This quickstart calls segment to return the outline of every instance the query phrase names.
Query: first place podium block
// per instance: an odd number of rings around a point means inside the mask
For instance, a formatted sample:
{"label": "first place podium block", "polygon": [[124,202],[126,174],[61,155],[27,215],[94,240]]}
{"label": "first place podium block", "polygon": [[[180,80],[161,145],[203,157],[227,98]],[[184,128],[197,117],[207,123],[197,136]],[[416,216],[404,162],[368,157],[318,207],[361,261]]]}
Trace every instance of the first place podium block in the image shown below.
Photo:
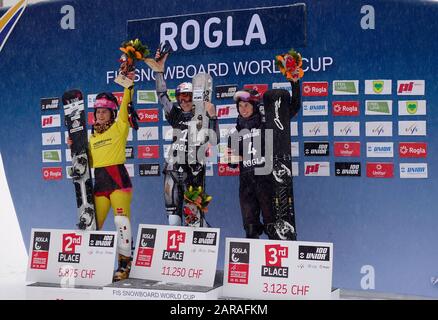
{"label": "first place podium block", "polygon": [[219,246],[220,229],[214,228],[196,228],[177,226],[154,225],[140,224],[138,230],[136,248],[133,259],[130,278],[104,287],[104,292],[106,299],[140,299],[163,300],[216,300],[222,295],[222,283],[223,273],[216,270]]}

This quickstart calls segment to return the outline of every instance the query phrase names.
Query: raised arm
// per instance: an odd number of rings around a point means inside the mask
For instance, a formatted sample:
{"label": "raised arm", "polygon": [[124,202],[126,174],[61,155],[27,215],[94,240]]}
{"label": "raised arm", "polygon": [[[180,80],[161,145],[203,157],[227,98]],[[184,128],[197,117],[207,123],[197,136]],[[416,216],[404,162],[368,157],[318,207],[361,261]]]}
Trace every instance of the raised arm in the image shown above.
{"label": "raised arm", "polygon": [[160,105],[163,107],[166,113],[170,113],[171,110],[173,106],[173,103],[171,102],[169,97],[167,93],[167,89],[166,84],[164,78],[164,74],[162,73],[156,73],[155,78],[156,76],[156,91]]}
{"label": "raised arm", "polygon": [[165,110],[165,113],[170,113],[173,106],[173,104],[170,99],[167,93],[167,88],[166,83],[164,77],[164,71],[165,61],[167,60],[168,54],[167,52],[161,59],[157,59],[160,57],[160,48],[158,48],[155,56],[156,60],[154,68],[155,69],[156,87],[156,91],[158,98],[159,102]]}
{"label": "raised arm", "polygon": [[[123,97],[122,102],[120,106],[119,113],[117,119],[117,121],[122,121],[126,123],[128,123],[129,122],[128,117],[129,119],[128,106],[129,104],[132,100],[134,92],[134,86],[129,87],[131,88],[125,88]],[[127,77],[133,81],[135,77],[135,75],[134,71],[127,73]]]}
{"label": "raised arm", "polygon": [[291,119],[298,113],[301,107],[301,96],[300,81],[298,80],[296,81],[290,81],[292,86],[292,96],[291,100],[290,119]]}

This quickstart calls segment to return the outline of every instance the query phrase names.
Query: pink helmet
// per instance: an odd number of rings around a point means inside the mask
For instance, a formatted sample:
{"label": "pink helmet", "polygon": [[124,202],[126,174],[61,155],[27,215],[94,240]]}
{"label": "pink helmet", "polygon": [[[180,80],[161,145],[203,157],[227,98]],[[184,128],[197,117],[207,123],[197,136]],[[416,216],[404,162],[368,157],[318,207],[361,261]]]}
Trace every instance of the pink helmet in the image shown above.
{"label": "pink helmet", "polygon": [[98,108],[104,108],[108,109],[112,111],[112,117],[114,120],[117,116],[118,107],[118,103],[117,99],[112,93],[108,92],[102,92],[104,93],[100,93],[96,96],[96,100],[94,104],[94,116],[96,119],[96,112]]}

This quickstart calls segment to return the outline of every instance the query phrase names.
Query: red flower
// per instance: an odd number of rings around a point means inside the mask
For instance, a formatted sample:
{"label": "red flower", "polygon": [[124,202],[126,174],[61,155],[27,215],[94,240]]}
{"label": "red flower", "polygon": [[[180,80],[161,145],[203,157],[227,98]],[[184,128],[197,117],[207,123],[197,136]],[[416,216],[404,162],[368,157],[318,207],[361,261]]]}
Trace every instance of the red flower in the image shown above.
{"label": "red flower", "polygon": [[297,66],[295,60],[292,56],[286,56],[286,68],[291,71],[295,69]]}

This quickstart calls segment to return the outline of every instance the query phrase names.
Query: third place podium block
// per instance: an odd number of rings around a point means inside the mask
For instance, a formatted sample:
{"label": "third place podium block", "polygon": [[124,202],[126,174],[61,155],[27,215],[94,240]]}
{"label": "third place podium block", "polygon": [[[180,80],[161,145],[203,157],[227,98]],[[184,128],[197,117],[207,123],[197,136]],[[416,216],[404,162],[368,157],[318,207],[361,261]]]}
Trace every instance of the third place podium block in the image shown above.
{"label": "third place podium block", "polygon": [[274,299],[278,300],[295,299],[332,299],[333,243],[293,241],[284,241],[226,238],[226,244],[223,289],[223,297],[254,299]]}

